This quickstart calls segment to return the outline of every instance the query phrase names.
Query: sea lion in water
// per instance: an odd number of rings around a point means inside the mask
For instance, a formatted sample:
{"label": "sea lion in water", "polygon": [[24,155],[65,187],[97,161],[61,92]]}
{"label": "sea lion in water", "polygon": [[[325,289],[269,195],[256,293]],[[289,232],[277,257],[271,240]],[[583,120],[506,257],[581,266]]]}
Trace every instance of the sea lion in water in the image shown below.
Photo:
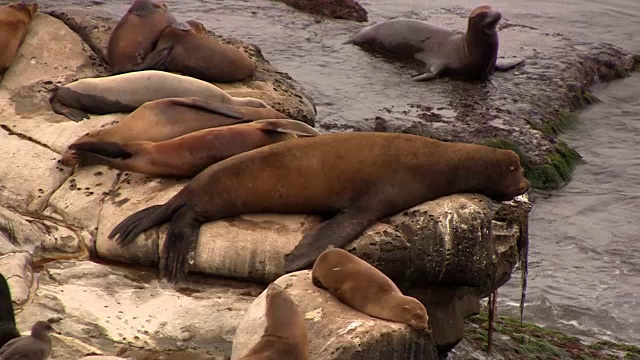
{"label": "sea lion in water", "polygon": [[104,114],[120,112],[131,112],[147,102],[160,99],[179,97],[199,97],[206,100],[227,104],[257,107],[269,107],[261,100],[249,97],[237,98],[231,96],[223,90],[212,84],[192,77],[155,70],[149,70],[102,77],[81,79],[56,89],[50,98],[50,101],[53,111],[75,121],[79,121],[89,117],[86,112],[97,114]]}
{"label": "sea lion in water", "polygon": [[[199,130],[224,126],[264,119],[288,119],[285,115],[271,108],[259,108],[215,103],[195,97],[187,98],[169,98],[147,102],[115,124],[89,132],[75,140],[71,146],[75,144],[90,142],[106,142],[122,144],[135,141],[142,141],[159,142],[171,139]],[[60,163],[67,166],[75,166],[75,151],[67,150],[61,158]]]}
{"label": "sea lion in water", "polygon": [[396,285],[383,273],[372,265],[347,251],[339,248],[332,248],[323,252],[316,260],[312,270],[312,280],[314,285],[327,290],[342,302],[357,310],[373,317],[407,324],[417,330],[424,330],[428,328],[428,316],[424,305],[415,298],[403,295]]}
{"label": "sea lion in water", "polygon": [[121,19],[113,30],[108,42],[108,61],[112,70],[112,74],[117,74],[125,72],[132,71],[134,67],[140,64],[153,50],[163,31],[172,24],[176,22],[176,20],[169,10],[166,5],[149,0],[135,0],[127,12]]}
{"label": "sea lion in water", "polygon": [[118,224],[109,235],[121,246],[128,245],[146,230],[169,221],[169,227],[163,249],[161,272],[173,284],[187,271],[187,255],[194,250],[202,223],[249,213],[278,213],[336,215],[306,234],[285,260],[285,271],[290,272],[312,266],[316,257],[330,246],[341,247],[354,240],[367,228],[378,220],[433,199],[456,193],[480,193],[498,201],[509,200],[529,190],[530,186],[524,175],[518,155],[512,151],[473,144],[444,142],[411,134],[367,132],[325,134],[321,136],[295,139],[267,146],[228,158],[209,167],[196,176],[165,204],[152,206],[132,214]]}
{"label": "sea lion in water", "polygon": [[382,52],[409,59],[414,58],[426,64],[426,72],[411,79],[415,81],[423,81],[433,79],[445,73],[474,80],[486,80],[495,70],[506,71],[512,69],[524,61],[523,59],[515,60],[497,60],[499,44],[496,27],[501,18],[501,13],[485,5],[474,8],[469,16],[467,32],[462,33],[422,21],[409,19],[393,19],[373,25],[362,30],[347,42],[372,48]]}
{"label": "sea lion in water", "polygon": [[102,164],[119,170],[137,172],[157,176],[190,177],[194,176],[210,165],[235,155],[261,147],[303,136],[318,136],[319,132],[305,123],[296,120],[280,119],[269,119],[246,123],[200,130],[168,140],[160,142],[138,141],[121,144],[110,142],[87,142],[72,144],[68,149],[74,152],[74,162],[83,165]]}
{"label": "sea lion in water", "polygon": [[2,80],[4,74],[11,64],[28,31],[29,25],[38,8],[37,3],[30,3],[21,2],[0,6],[0,50],[0,80]]}
{"label": "sea lion in water", "polygon": [[207,35],[203,24],[191,20],[189,24],[180,22],[166,28],[160,37],[154,51],[148,55],[142,64],[136,67],[136,70],[142,70],[153,69],[176,72],[210,82],[233,82],[245,79],[254,73],[256,65],[245,52],[231,45],[223,44],[216,39]]}
{"label": "sea lion in water", "polygon": [[20,337],[21,335],[16,326],[10,288],[4,275],[0,273],[0,348],[1,348],[12,339]]}
{"label": "sea lion in water", "polygon": [[308,352],[308,338],[305,321],[302,314],[295,303],[282,287],[272,282],[267,288],[266,293],[266,298],[265,315],[267,324],[264,333],[258,342],[243,356],[237,360],[307,360],[309,357]]}
{"label": "sea lion in water", "polygon": [[52,348],[51,339],[49,334],[54,332],[58,333],[47,321],[38,321],[33,325],[29,336],[22,336],[11,340],[4,345],[0,350],[0,360],[48,360]]}

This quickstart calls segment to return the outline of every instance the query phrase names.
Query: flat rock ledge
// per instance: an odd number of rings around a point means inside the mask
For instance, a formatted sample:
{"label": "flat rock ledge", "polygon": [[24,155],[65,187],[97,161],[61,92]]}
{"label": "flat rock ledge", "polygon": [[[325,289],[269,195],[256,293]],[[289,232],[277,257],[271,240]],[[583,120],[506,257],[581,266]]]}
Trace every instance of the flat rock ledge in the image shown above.
{"label": "flat rock ledge", "polygon": [[322,16],[331,18],[351,20],[359,22],[364,22],[368,21],[368,16],[367,12],[357,0],[277,0],[301,11]]}
{"label": "flat rock ledge", "polygon": [[[322,127],[339,130],[403,132],[427,136],[446,141],[470,142],[514,150],[520,154],[527,177],[534,187],[540,189],[558,188],[570,181],[573,169],[580,156],[557,136],[576,120],[574,112],[599,100],[588,91],[596,83],[607,82],[626,76],[640,65],[640,56],[608,43],[588,43],[523,24],[514,23],[504,17],[498,25],[500,45],[499,58],[525,58],[525,64],[509,72],[497,72],[488,83],[472,83],[447,78],[421,83],[419,89],[435,99],[427,103],[408,103],[404,106],[383,107],[378,110],[379,116],[367,120],[365,126],[322,123]],[[456,8],[432,9],[419,19],[455,29],[465,30],[471,8]],[[407,67],[422,72],[424,65],[407,63]],[[402,17],[416,18],[416,13],[406,13]]]}
{"label": "flat rock ledge", "polygon": [[[188,182],[120,172],[101,165],[73,170],[59,166],[56,161],[69,144],[85,133],[122,118],[126,114],[111,114],[76,123],[52,112],[47,100],[53,88],[79,78],[105,75],[109,69],[102,60],[109,26],[113,26],[113,15],[88,13],[79,9],[52,13],[65,21],[41,12],[36,16],[12,66],[0,86],[0,146],[6,157],[0,164],[0,270],[10,283],[20,331],[27,332],[34,321],[48,318],[63,335],[54,336],[54,360],[106,355],[127,358],[158,358],[172,353],[183,359],[226,359],[231,352],[231,342],[245,311],[268,283],[283,276],[283,255],[291,250],[304,233],[320,223],[319,217],[304,215],[250,215],[208,223],[203,227],[193,271],[216,277],[192,274],[176,288],[158,280],[155,270],[167,226],[148,231],[132,246],[120,250],[105,236],[116,224],[133,211],[168,200]],[[508,280],[526,241],[527,218],[530,207],[527,196],[499,204],[477,194],[456,194],[420,205],[375,224],[347,248],[381,269],[405,291],[422,291],[438,284],[450,290],[469,289],[470,298],[485,296]],[[265,60],[261,74],[266,80],[253,80],[245,84],[231,84],[237,96],[259,97],[294,118],[308,122],[316,115],[312,105],[290,78],[272,68]],[[381,343],[394,351],[433,351],[433,345],[440,347],[458,342],[464,333],[458,332],[442,337],[443,330],[427,339],[410,334],[401,326],[366,322],[354,332],[372,325],[380,329],[353,348],[340,350],[376,355]],[[474,312],[454,304],[453,312],[440,324],[433,322],[434,328]]]}

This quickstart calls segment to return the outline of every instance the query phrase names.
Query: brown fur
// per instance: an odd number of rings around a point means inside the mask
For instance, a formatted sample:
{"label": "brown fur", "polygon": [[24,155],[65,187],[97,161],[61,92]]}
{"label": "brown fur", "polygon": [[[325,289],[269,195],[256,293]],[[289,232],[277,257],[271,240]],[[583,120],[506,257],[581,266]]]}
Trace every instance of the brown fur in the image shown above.
{"label": "brown fur", "polygon": [[325,251],[317,258],[312,270],[312,278],[314,285],[325,289],[342,302],[355,309],[373,317],[407,324],[417,330],[425,330],[428,326],[428,316],[424,305],[414,298],[403,295],[396,285],[383,273],[365,261],[343,249],[334,248]]}
{"label": "brown fur", "polygon": [[194,176],[210,165],[235,155],[261,147],[302,136],[315,136],[319,134],[316,130],[305,124],[296,120],[274,119],[270,120],[260,120],[253,122],[200,130],[161,142],[139,141],[129,142],[119,146],[112,144],[106,144],[104,153],[114,153],[114,148],[117,153],[112,156],[105,156],[98,151],[91,151],[91,147],[101,146],[101,143],[86,143],[82,145],[70,146],[70,150],[74,152],[74,157],[71,161],[67,160],[67,165],[74,162],[84,165],[100,164],[109,166],[118,170],[138,172],[156,176],[190,177]]}
{"label": "brown fur", "polygon": [[[147,102],[114,125],[89,132],[76,140],[73,144],[89,142],[112,142],[120,144],[136,141],[142,141],[159,142],[175,138],[195,131],[263,119],[288,119],[284,115],[271,108],[259,108],[226,104],[216,104],[216,106],[229,109],[242,115],[241,120],[188,105],[194,102],[204,102],[204,100],[196,98],[166,98],[158,100]],[[64,165],[75,167],[77,159],[74,151],[67,150],[60,161]]]}
{"label": "brown fur", "polygon": [[38,9],[38,5],[34,3],[27,4],[23,3],[15,3],[6,5],[0,7],[0,81],[4,74],[11,64],[28,31],[29,25]]}
{"label": "brown fur", "polygon": [[108,60],[113,74],[117,74],[130,71],[139,64],[153,51],[155,46],[163,31],[176,21],[168,9],[166,5],[149,0],[135,0],[132,5],[113,30],[108,45]]}
{"label": "brown fur", "polygon": [[308,337],[304,317],[293,300],[279,285],[273,283],[267,288],[265,314],[267,325],[265,331],[259,342],[254,345],[245,355],[237,360],[305,360],[309,359],[308,351]]}
{"label": "brown fur", "polygon": [[186,30],[173,26],[166,28],[158,41],[156,48],[136,70],[143,70],[154,69],[180,73],[210,82],[232,82],[246,79],[254,73],[256,65],[245,52],[231,45],[223,44],[213,37],[207,35],[205,26],[200,23],[192,20],[188,24],[192,29]]}
{"label": "brown fur", "polygon": [[480,193],[497,200],[510,200],[531,188],[520,165],[518,155],[511,151],[472,144],[443,142],[410,134],[364,132],[327,134],[320,136],[290,140],[257,149],[231,157],[209,167],[196,176],[179,192],[165,204],[153,206],[130,215],[114,228],[108,237],[115,238],[122,247],[134,241],[138,235],[155,226],[170,221],[168,234],[165,240],[163,258],[168,260],[161,270],[171,281],[176,282],[186,271],[185,257],[197,241],[200,227],[205,222],[248,213],[283,213],[336,215],[307,234],[287,257],[284,271],[289,272],[312,266],[316,258],[330,246],[341,247],[356,239],[364,230],[380,219],[433,199],[456,193]]}

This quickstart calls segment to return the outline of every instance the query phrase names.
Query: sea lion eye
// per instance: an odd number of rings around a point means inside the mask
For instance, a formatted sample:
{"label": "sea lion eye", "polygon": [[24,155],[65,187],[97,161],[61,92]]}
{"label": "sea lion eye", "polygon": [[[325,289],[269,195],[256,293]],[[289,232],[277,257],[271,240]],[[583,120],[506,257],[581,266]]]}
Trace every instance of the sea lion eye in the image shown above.
{"label": "sea lion eye", "polygon": [[509,169],[509,171],[514,171],[515,169],[514,165],[513,167],[512,165]]}

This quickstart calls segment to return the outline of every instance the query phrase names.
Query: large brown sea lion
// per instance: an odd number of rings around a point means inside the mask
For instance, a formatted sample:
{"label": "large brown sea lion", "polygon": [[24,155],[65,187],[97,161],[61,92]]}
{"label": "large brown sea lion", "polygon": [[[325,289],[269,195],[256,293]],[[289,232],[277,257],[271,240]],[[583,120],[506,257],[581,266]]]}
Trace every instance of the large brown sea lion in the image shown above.
{"label": "large brown sea lion", "polygon": [[347,42],[375,49],[382,52],[409,59],[416,59],[426,64],[426,72],[411,79],[415,81],[423,81],[433,79],[445,73],[475,80],[486,80],[495,70],[504,71],[512,69],[524,61],[523,59],[515,60],[497,60],[499,44],[496,27],[501,18],[501,13],[486,5],[474,8],[469,16],[468,25],[466,33],[462,33],[422,21],[410,19],[394,19],[378,23],[362,30]]}
{"label": "large brown sea lion", "polygon": [[0,348],[1,348],[12,339],[20,337],[21,335],[16,326],[15,318],[11,294],[10,288],[4,275],[0,273]]}
{"label": "large brown sea lion", "polygon": [[133,111],[147,102],[160,99],[179,97],[199,97],[205,100],[227,104],[257,107],[269,107],[261,100],[249,97],[237,98],[231,96],[223,90],[212,84],[192,77],[155,70],[148,70],[96,78],[84,78],[68,84],[55,90],[50,99],[53,111],[75,121],[79,121],[88,117],[87,112],[95,114],[105,114],[119,112],[129,112]]}
{"label": "large brown sea lion", "polygon": [[102,164],[119,170],[138,172],[156,176],[192,177],[211,165],[232,156],[261,147],[303,136],[318,136],[319,132],[303,122],[286,119],[270,119],[221,127],[200,130],[161,142],[138,141],[121,144],[110,142],[87,142],[72,144],[68,149],[74,152],[74,161],[68,159],[66,165],[73,165],[74,162],[83,165]]}
{"label": "large brown sea lion", "polygon": [[108,61],[112,70],[112,74],[117,74],[133,70],[133,68],[141,63],[154,48],[162,32],[172,24],[177,21],[170,12],[165,4],[156,2],[149,0],[135,0],[131,6],[113,30],[108,43]]}
{"label": "large brown sea lion", "polygon": [[[246,106],[239,106],[212,102],[195,97],[186,98],[169,98],[147,102],[143,105],[114,124],[103,128],[88,132],[74,141],[72,145],[87,142],[107,142],[123,144],[128,142],[141,141],[159,142],[171,139],[199,130],[224,126],[264,119],[286,119],[286,116],[271,108],[258,108]],[[65,157],[72,155],[67,152],[61,161],[63,165],[74,166],[71,162],[67,165]]]}
{"label": "large brown sea lion", "polygon": [[188,24],[180,22],[176,23],[164,30],[154,50],[136,70],[142,70],[153,69],[176,72],[210,82],[231,82],[243,80],[250,76],[256,70],[256,65],[245,52],[231,45],[221,43],[214,38],[206,35],[206,29],[202,24],[192,20]]}
{"label": "large brown sea lion", "polygon": [[345,250],[338,248],[332,248],[323,252],[316,260],[312,270],[312,281],[316,286],[327,290],[339,300],[355,309],[371,316],[386,320],[408,324],[416,330],[424,330],[428,328],[428,316],[424,305],[415,298],[403,295],[396,285],[382,272],[370,264]]}
{"label": "large brown sea lion", "polygon": [[271,145],[231,157],[209,167],[195,177],[165,204],[152,206],[130,215],[113,229],[108,238],[115,238],[119,245],[126,246],[146,230],[169,221],[169,227],[163,250],[164,265],[160,272],[175,284],[187,269],[187,255],[194,250],[202,223],[249,213],[282,213],[335,215],[306,234],[292,252],[286,256],[285,271],[290,272],[312,266],[315,259],[330,246],[341,247],[354,240],[367,228],[380,219],[433,199],[456,193],[480,193],[497,200],[509,200],[527,191],[530,187],[516,153],[512,151],[472,144],[443,142],[410,134],[363,132],[335,133],[320,136],[296,139]]}
{"label": "large brown sea lion", "polygon": [[37,3],[32,3],[20,2],[1,6],[0,9],[0,80],[2,80],[4,74],[11,64],[28,31],[29,25],[38,8]]}
{"label": "large brown sea lion", "polygon": [[302,314],[295,303],[282,287],[272,282],[267,288],[266,293],[266,298],[265,315],[267,324],[264,333],[259,341],[242,357],[237,360],[307,360],[309,357],[308,342],[308,338],[305,321]]}

